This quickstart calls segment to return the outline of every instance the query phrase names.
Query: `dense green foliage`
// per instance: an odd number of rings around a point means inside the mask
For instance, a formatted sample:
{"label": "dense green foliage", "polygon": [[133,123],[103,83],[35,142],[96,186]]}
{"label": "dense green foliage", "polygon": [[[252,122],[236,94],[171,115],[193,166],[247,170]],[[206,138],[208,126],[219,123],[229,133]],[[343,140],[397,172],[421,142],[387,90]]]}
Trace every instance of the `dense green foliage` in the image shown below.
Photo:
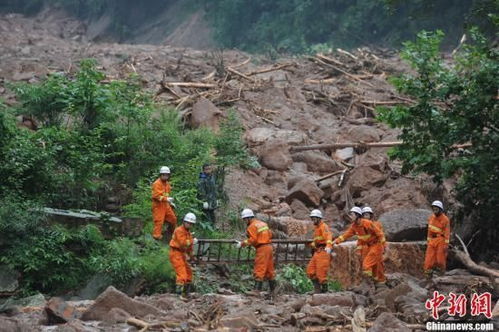
{"label": "dense green foliage", "polygon": [[[285,288],[290,287],[292,291],[302,294],[313,291],[314,289],[312,282],[307,276],[305,271],[302,267],[292,264],[288,264],[281,267],[277,276],[277,281]],[[341,291],[341,285],[338,281],[334,280],[328,280],[328,291]]]}
{"label": "dense green foliage", "polygon": [[[8,264],[23,273],[22,287],[25,291],[40,290],[48,293],[72,289],[96,273],[104,273],[112,278],[114,284],[124,287],[126,283],[138,277],[145,279],[151,290],[161,286],[173,276],[168,264],[167,249],[163,249],[149,237],[151,225],[151,182],[155,180],[160,165],[169,165],[172,171],[172,195],[176,200],[178,217],[193,210],[200,218],[198,232],[213,231],[205,226],[196,196],[197,181],[202,165],[207,162],[217,163],[221,169],[235,164],[246,165],[249,159],[241,140],[241,127],[234,112],[229,112],[218,136],[206,129],[191,130],[185,127],[177,112],[154,103],[152,97],[141,88],[136,77],[131,77],[127,80],[109,82],[93,60],[84,60],[74,75],[60,73],[51,75],[39,84],[24,83],[11,86],[19,102],[12,108],[0,103],[0,232],[1,263]],[[107,196],[116,196],[118,192],[132,193],[133,198],[125,209],[128,215],[141,217],[148,222],[142,237],[135,239],[119,238],[106,241],[97,228],[90,226],[80,229],[67,229],[62,226],[51,224],[39,210],[41,206],[74,209],[100,210],[106,203]],[[15,114],[34,117],[39,123],[39,129],[34,131],[16,125]]]}
{"label": "dense green foliage", "polygon": [[178,14],[203,9],[207,12],[207,18],[213,26],[216,39],[221,47],[238,48],[253,52],[266,52],[273,56],[280,52],[295,53],[311,52],[332,47],[342,47],[346,48],[369,45],[399,47],[403,41],[410,39],[421,29],[433,30],[440,29],[446,33],[445,46],[455,47],[467,27],[471,25],[479,25],[492,36],[496,31],[489,17],[490,13],[497,13],[499,9],[499,2],[495,0],[413,0],[409,1],[391,0],[191,0],[147,0],[143,1],[121,0],[23,0],[10,5],[20,11],[33,12],[47,4],[60,6],[81,19],[96,19],[102,15],[110,15],[113,22],[111,34],[119,41],[123,41],[142,25],[154,20],[156,16],[173,5]]}
{"label": "dense green foliage", "polygon": [[[405,143],[394,149],[390,155],[403,161],[403,171],[425,172],[434,176],[435,180],[439,182],[447,178],[458,179],[456,190],[458,200],[462,203],[461,217],[466,216],[473,222],[473,232],[480,231],[473,245],[479,249],[487,249],[478,252],[498,253],[499,233],[495,223],[499,215],[497,208],[499,201],[499,154],[497,150],[499,143],[499,110],[497,102],[497,82],[499,82],[499,54],[497,48],[492,47],[476,29],[471,32],[471,39],[455,57],[451,64],[445,62],[438,50],[444,34],[439,31],[435,33],[421,32],[416,41],[406,43],[402,55],[412,66],[417,73],[416,75],[407,74],[401,77],[393,79],[393,83],[401,93],[413,97],[416,103],[410,106],[400,106],[380,111],[380,118],[393,127],[403,129],[399,137]],[[460,151],[452,146],[471,142],[472,146]]]}
{"label": "dense green foliage", "polygon": [[441,29],[447,32],[449,45],[454,46],[462,35],[466,22],[473,19],[475,12],[487,6],[497,9],[498,3],[494,0],[457,1],[446,0],[430,1],[424,0],[402,1],[376,0],[215,0],[205,0],[204,2],[213,20],[217,39],[223,46],[240,48],[251,51],[286,52],[298,53],[310,51],[326,46],[352,47],[370,45],[399,46],[401,42],[411,38],[422,29]]}
{"label": "dense green foliage", "polygon": [[36,291],[52,294],[71,291],[83,285],[91,277],[99,273],[107,275],[116,287],[124,287],[135,278],[143,279],[149,291],[165,288],[173,278],[172,269],[167,258],[168,248],[162,248],[150,238],[142,237],[133,241],[125,238],[119,238],[112,240],[105,240],[98,228],[92,225],[76,229],[70,229],[50,223],[34,201],[21,201],[16,197],[9,196],[0,200],[0,232],[2,236],[0,240],[0,264],[7,264],[21,273],[21,296]]}

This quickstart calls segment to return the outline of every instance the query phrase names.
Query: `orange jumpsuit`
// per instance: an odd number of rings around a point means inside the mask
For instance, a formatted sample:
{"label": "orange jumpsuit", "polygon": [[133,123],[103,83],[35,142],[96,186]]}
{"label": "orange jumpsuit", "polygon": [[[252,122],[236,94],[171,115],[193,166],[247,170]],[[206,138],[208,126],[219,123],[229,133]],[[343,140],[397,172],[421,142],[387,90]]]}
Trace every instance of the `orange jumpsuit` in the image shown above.
{"label": "orange jumpsuit", "polygon": [[430,273],[433,268],[438,268],[445,272],[446,266],[447,252],[450,236],[450,219],[442,212],[438,217],[434,213],[429,217],[428,224],[427,248],[425,257],[424,268],[425,273]]}
{"label": "orange jumpsuit", "polygon": [[247,233],[248,239],[242,242],[242,246],[248,246],[250,245],[256,248],[256,251],[254,267],[254,277],[256,281],[270,280],[274,280],[275,276],[273,253],[273,249],[271,243],[272,233],[267,224],[257,219],[253,218],[247,228]]}
{"label": "orange jumpsuit", "polygon": [[331,262],[331,256],[325,250],[325,248],[332,248],[332,234],[325,222],[321,220],[317,225],[314,225],[314,238],[311,245],[315,250],[313,255],[307,267],[306,272],[309,278],[313,280],[316,279],[318,280],[320,284],[326,283]]}
{"label": "orange jumpsuit", "polygon": [[340,235],[335,241],[336,243],[340,243],[357,234],[358,240],[358,245],[362,246],[362,250],[365,254],[362,259],[362,271],[364,275],[374,278],[374,274],[375,266],[382,262],[383,258],[384,245],[386,241],[383,233],[372,221],[365,219],[361,219],[358,226],[354,221],[344,234]]}
{"label": "orange jumpsuit", "polygon": [[170,261],[176,273],[176,285],[183,285],[192,283],[192,271],[190,266],[188,262],[188,257],[192,256],[193,246],[193,239],[192,234],[183,225],[175,229],[171,240],[169,244],[170,248],[169,255]]}
{"label": "orange jumpsuit", "polygon": [[167,199],[171,190],[170,185],[168,181],[163,182],[159,177],[152,185],[152,210],[154,226],[153,227],[153,232],[152,234],[155,239],[162,239],[162,228],[165,221],[166,221],[170,224],[172,229],[176,226],[177,222],[177,218],[172,208]]}

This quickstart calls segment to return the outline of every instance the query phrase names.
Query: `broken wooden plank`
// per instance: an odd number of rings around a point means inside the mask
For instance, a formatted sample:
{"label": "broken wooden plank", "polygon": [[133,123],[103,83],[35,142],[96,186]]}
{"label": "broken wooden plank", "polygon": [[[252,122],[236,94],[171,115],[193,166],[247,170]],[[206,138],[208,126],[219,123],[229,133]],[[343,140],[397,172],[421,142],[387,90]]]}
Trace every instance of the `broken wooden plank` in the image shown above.
{"label": "broken wooden plank", "polygon": [[200,88],[208,88],[208,89],[212,88],[216,88],[218,86],[215,84],[208,83],[194,82],[163,82],[164,85],[173,86],[183,87]]}
{"label": "broken wooden plank", "polygon": [[[393,141],[389,142],[370,142],[372,143],[354,142],[337,143],[327,144],[320,144],[304,146],[292,146],[290,149],[291,152],[296,152],[312,150],[331,150],[344,148],[348,147],[357,148],[363,147],[364,148],[375,148],[392,147],[401,145],[404,143],[401,141]],[[458,144],[452,145],[452,148],[457,149],[472,147],[472,143],[465,143],[463,144]]]}
{"label": "broken wooden plank", "polygon": [[247,73],[244,75],[251,76],[252,76],[264,73],[280,70],[295,65],[294,63],[284,63],[286,64],[281,64],[275,65],[271,67]]}

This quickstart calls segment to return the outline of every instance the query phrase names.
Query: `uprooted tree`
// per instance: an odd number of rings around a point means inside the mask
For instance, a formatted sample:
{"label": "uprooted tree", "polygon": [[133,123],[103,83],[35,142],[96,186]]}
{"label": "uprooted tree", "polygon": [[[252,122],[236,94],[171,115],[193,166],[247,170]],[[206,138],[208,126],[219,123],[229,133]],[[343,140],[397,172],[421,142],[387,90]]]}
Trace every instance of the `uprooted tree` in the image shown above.
{"label": "uprooted tree", "polygon": [[[403,160],[403,172],[424,172],[433,176],[438,183],[450,178],[457,180],[456,197],[461,204],[457,212],[455,221],[467,223],[468,233],[463,235],[468,238],[474,238],[471,244],[472,254],[495,255],[499,250],[499,233],[496,223],[499,213],[497,207],[499,203],[499,154],[496,149],[499,144],[499,118],[497,82],[499,81],[499,54],[497,49],[476,30],[472,30],[470,40],[454,57],[452,63],[447,63],[440,54],[439,47],[443,37],[443,32],[421,32],[415,42],[407,42],[401,56],[410,63],[417,74],[413,75],[409,74],[393,79],[392,82],[399,91],[415,99],[418,103],[381,109],[379,118],[393,127],[402,129],[399,137],[404,143],[391,151],[391,157]],[[471,142],[470,147],[457,152],[452,146]]]}

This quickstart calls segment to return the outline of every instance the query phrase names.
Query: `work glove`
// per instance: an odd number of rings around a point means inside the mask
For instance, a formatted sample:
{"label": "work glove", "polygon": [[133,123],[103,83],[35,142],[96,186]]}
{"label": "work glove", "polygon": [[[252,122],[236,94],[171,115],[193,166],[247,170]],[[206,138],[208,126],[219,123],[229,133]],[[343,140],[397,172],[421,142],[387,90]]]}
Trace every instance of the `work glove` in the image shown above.
{"label": "work glove", "polygon": [[242,242],[240,241],[236,241],[236,245],[235,245],[237,249],[243,248],[242,247]]}
{"label": "work glove", "polygon": [[209,203],[208,202],[204,202],[203,205],[203,209],[207,210],[208,208],[209,210]]}
{"label": "work glove", "polygon": [[198,243],[198,239],[197,238],[193,238],[193,245],[196,245]]}
{"label": "work glove", "polygon": [[332,250],[331,248],[327,247],[325,250],[328,255],[331,254]]}

